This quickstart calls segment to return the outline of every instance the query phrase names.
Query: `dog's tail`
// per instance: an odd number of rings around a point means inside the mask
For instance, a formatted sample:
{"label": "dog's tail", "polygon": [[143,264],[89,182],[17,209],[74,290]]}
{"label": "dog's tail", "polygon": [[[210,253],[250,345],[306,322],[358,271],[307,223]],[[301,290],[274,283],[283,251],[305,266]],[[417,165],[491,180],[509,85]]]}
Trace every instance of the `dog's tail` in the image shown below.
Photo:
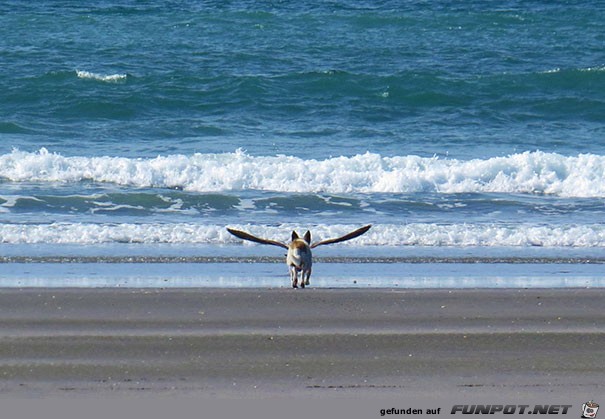
{"label": "dog's tail", "polygon": [[302,270],[303,260],[303,256],[300,248],[293,248],[290,254],[290,258],[289,259],[290,265],[295,267],[297,271],[298,271]]}

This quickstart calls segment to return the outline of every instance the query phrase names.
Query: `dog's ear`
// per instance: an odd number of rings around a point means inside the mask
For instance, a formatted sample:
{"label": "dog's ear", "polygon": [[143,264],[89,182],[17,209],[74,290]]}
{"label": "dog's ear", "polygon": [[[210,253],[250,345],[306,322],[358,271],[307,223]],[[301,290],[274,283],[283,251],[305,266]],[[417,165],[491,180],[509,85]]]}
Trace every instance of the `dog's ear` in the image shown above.
{"label": "dog's ear", "polygon": [[304,236],[304,240],[308,243],[306,244],[310,244],[311,240],[311,235],[310,231],[307,230],[307,231]]}
{"label": "dog's ear", "polygon": [[300,239],[299,238],[299,237],[297,233],[295,232],[297,231],[292,231],[292,240]]}

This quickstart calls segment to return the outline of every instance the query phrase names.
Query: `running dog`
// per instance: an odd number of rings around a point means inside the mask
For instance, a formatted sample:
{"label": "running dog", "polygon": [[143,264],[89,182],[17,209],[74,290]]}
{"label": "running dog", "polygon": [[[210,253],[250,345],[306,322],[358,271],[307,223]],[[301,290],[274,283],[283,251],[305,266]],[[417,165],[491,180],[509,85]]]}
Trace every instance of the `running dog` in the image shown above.
{"label": "running dog", "polygon": [[228,232],[241,239],[263,244],[278,246],[287,249],[286,263],[288,267],[293,288],[298,288],[299,274],[300,272],[300,285],[302,289],[309,284],[312,268],[312,254],[311,249],[323,245],[331,244],[346,241],[357,237],[368,231],[372,225],[367,225],[338,238],[324,240],[311,244],[311,234],[308,230],[301,239],[295,230],[292,233],[292,241],[288,244],[277,241],[256,237],[246,232],[230,228],[227,228]]}

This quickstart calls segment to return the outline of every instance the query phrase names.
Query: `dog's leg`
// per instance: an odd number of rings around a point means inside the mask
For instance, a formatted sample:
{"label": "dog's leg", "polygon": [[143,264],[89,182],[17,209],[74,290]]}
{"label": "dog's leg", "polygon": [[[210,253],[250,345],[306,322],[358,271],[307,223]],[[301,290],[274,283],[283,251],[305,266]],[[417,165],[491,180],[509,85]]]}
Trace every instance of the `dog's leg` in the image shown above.
{"label": "dog's leg", "polygon": [[294,288],[298,288],[298,274],[297,269],[295,265],[290,265],[289,267],[292,286]]}
{"label": "dog's leg", "polygon": [[306,285],[309,285],[310,281],[310,278],[312,270],[310,267],[304,271],[304,282],[302,282]]}

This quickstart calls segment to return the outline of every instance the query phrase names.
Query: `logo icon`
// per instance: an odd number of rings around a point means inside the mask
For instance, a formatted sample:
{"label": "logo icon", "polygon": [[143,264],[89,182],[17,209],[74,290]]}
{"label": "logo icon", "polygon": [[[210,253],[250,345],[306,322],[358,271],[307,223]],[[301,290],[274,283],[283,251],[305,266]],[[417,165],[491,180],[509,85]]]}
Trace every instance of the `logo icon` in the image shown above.
{"label": "logo icon", "polygon": [[599,405],[593,401],[592,400],[582,404],[582,418],[596,418],[599,407]]}

